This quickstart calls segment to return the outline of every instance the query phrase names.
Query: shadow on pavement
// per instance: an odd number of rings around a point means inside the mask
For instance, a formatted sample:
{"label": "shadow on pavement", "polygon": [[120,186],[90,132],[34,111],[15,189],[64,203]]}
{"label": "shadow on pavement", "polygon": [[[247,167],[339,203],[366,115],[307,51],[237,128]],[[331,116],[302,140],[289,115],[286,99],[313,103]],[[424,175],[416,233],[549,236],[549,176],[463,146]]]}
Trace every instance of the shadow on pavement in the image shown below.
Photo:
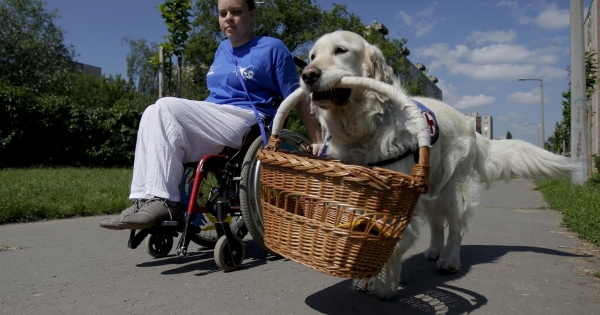
{"label": "shadow on pavement", "polygon": [[424,259],[421,253],[412,256],[404,261],[401,280],[402,287],[397,293],[395,298],[389,301],[381,301],[375,295],[354,292],[350,289],[351,285],[351,280],[344,281],[316,293],[306,298],[306,304],[317,311],[326,314],[459,314],[470,313],[487,304],[488,300],[485,296],[473,291],[445,284],[465,276],[474,265],[492,263],[509,252],[531,252],[548,255],[571,257],[587,257],[585,256],[544,248],[525,246],[499,246],[477,245],[463,245],[461,249],[462,267],[460,271],[452,274],[442,274],[435,271],[435,261],[429,261]]}
{"label": "shadow on pavement", "polygon": [[[137,267],[151,267],[173,265],[178,267],[161,272],[167,275],[199,272],[194,275],[199,276],[221,271],[214,261],[214,250],[190,244],[190,248],[186,256],[180,257],[173,254],[174,248],[169,256],[138,264]],[[251,240],[244,240],[245,250],[245,258],[239,269],[248,268],[252,268],[264,264],[268,261],[276,260],[282,258],[268,254],[259,247]]]}

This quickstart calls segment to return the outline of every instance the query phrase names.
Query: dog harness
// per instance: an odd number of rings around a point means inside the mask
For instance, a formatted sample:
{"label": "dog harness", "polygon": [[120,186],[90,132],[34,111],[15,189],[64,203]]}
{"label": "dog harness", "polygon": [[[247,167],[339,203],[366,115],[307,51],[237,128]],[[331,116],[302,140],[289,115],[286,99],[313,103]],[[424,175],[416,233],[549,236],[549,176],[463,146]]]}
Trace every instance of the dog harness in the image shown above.
{"label": "dog harness", "polygon": [[[420,108],[422,114],[427,122],[429,128],[431,140],[431,145],[433,145],[437,140],[439,136],[439,127],[434,112],[432,111],[423,104],[415,100],[411,100]],[[414,143],[410,149],[406,151],[395,157],[381,161],[373,163],[368,164],[368,166],[376,166],[381,167],[398,161],[412,154],[414,158],[415,163],[418,163],[419,155],[419,149],[418,144]],[[326,155],[326,151],[331,137],[327,132],[327,137],[320,156],[323,157]]]}
{"label": "dog harness", "polygon": [[[415,100],[412,101],[420,108],[421,112],[425,119],[428,125],[430,133],[431,141],[432,146],[437,140],[439,136],[439,127],[434,112],[432,111],[423,104]],[[412,154],[413,154],[414,162],[418,164],[419,156],[419,149],[418,144],[414,143],[410,149],[399,155],[395,157],[381,161],[373,163],[367,164],[370,166],[376,166],[381,167],[398,161]]]}

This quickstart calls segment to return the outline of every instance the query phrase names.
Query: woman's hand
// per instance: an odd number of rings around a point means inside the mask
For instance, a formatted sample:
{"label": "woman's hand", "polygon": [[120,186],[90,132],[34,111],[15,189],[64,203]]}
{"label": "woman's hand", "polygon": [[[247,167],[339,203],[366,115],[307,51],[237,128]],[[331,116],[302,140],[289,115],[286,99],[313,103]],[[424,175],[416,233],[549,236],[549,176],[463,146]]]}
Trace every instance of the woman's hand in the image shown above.
{"label": "woman's hand", "polygon": [[324,145],[324,143],[322,142],[320,143],[313,143],[311,146],[312,150],[312,154],[316,156],[320,156],[322,152]]}

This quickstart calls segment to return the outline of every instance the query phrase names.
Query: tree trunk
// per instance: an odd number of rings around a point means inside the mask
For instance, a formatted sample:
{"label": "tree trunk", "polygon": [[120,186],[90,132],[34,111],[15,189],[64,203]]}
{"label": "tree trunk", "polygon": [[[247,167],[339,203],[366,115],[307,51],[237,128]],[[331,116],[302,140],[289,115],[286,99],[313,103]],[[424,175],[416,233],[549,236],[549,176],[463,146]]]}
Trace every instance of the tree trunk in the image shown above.
{"label": "tree trunk", "polygon": [[181,93],[182,73],[182,56],[178,56],[177,59],[177,80],[176,95],[177,97],[181,97]]}

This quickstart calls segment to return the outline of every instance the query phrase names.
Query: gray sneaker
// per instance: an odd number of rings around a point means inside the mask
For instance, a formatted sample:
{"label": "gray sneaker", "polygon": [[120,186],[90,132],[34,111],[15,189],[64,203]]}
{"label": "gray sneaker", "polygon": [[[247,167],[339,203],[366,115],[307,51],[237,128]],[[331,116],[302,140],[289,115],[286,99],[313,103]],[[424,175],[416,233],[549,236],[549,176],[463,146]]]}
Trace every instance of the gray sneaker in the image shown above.
{"label": "gray sneaker", "polygon": [[119,216],[111,218],[106,218],[101,221],[100,226],[103,228],[115,230],[122,230],[126,228],[124,228],[119,226],[118,223],[123,216],[127,215],[132,214],[138,211],[141,206],[143,202],[143,200],[136,200],[128,207],[121,212]]}
{"label": "gray sneaker", "polygon": [[183,220],[184,208],[180,203],[174,205],[163,198],[153,198],[143,203],[137,212],[125,215],[121,217],[118,223],[118,226],[125,229],[144,229],[155,225],[163,220],[178,221]]}

